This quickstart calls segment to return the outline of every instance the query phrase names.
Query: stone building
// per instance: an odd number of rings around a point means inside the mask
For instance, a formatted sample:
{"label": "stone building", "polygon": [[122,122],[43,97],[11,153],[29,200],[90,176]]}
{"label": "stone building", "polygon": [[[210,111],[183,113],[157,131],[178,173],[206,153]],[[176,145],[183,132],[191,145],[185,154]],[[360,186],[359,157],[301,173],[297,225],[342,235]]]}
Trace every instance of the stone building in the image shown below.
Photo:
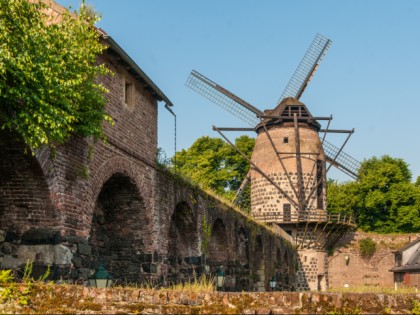
{"label": "stone building", "polygon": [[395,258],[395,266],[390,270],[394,275],[394,282],[396,287],[403,286],[420,288],[420,238],[417,238],[416,240],[408,244],[394,252]]}

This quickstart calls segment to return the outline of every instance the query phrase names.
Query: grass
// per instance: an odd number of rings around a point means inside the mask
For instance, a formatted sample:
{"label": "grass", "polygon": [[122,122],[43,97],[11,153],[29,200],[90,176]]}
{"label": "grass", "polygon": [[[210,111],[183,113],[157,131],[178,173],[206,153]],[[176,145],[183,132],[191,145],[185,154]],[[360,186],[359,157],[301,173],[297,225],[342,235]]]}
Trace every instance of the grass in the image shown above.
{"label": "grass", "polygon": [[174,284],[167,287],[159,287],[155,284],[149,282],[137,283],[130,283],[126,282],[125,284],[114,285],[113,288],[124,289],[138,289],[148,291],[154,290],[155,291],[181,291],[204,292],[212,292],[216,290],[214,277],[207,277],[206,275],[202,275],[200,278],[190,281],[182,283]]}
{"label": "grass", "polygon": [[212,292],[216,290],[214,277],[209,278],[204,275],[203,275],[198,279],[194,279],[194,281],[190,282],[190,281],[185,283],[175,284],[161,290],[187,291],[198,292]]}
{"label": "grass", "polygon": [[396,290],[393,288],[386,288],[378,286],[360,286],[360,287],[338,288],[329,289],[328,292],[335,293],[339,292],[344,293],[367,293],[388,294],[413,294],[418,293],[414,287],[407,287],[399,288]]}

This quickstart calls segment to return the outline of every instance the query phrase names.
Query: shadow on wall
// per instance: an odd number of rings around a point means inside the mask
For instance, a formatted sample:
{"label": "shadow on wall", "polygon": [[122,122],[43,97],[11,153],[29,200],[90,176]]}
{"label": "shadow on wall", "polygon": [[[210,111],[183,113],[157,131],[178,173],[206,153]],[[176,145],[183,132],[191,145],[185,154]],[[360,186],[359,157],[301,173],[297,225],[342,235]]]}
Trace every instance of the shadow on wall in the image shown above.
{"label": "shadow on wall", "polygon": [[[4,130],[0,130],[0,150],[2,158],[0,160],[0,224],[1,230],[3,230],[7,240],[12,241],[21,237],[22,233],[31,229],[40,228],[56,228],[61,220],[58,213],[52,205],[51,196],[45,175],[36,157],[32,155],[32,151],[24,145],[22,141],[18,141],[16,136]],[[24,153],[26,149],[28,153]]]}
{"label": "shadow on wall", "polygon": [[117,283],[137,283],[145,280],[144,273],[149,273],[150,271],[152,260],[151,254],[145,254],[147,245],[150,243],[150,235],[148,217],[145,212],[145,208],[143,200],[135,184],[127,174],[118,173],[113,175],[105,182],[101,191],[98,197],[92,220],[92,225],[90,237],[90,245],[92,249],[92,255],[82,255],[83,264],[85,268],[96,269],[101,262],[105,267],[113,276]]}
{"label": "shadow on wall", "polygon": [[168,236],[168,252],[167,256],[168,270],[168,280],[170,284],[189,282],[193,281],[201,276],[203,273],[201,266],[201,257],[199,247],[199,241],[197,227],[197,218],[193,211],[187,202],[181,202],[177,204],[171,218]]}

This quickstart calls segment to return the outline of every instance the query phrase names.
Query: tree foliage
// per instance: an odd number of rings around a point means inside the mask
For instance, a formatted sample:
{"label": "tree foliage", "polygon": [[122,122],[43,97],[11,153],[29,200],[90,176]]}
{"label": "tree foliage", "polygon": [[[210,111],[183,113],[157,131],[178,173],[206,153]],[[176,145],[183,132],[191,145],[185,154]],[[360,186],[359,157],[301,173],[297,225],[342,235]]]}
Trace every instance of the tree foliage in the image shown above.
{"label": "tree foliage", "polygon": [[420,186],[411,182],[412,176],[407,163],[400,159],[391,157],[386,155],[380,158],[374,157],[363,162],[359,171],[359,178],[356,182],[340,183],[330,181],[327,186],[328,192],[328,209],[332,212],[344,212],[355,215],[359,228],[365,231],[373,231],[383,233],[414,232],[420,231]]}
{"label": "tree foliage", "polygon": [[[201,184],[205,188],[209,188],[226,197],[232,199],[247,173],[249,169],[249,164],[233,147],[219,138],[212,138],[207,136],[203,136],[195,141],[190,148],[176,153],[176,158],[171,158],[174,164],[176,159],[177,170],[186,176]],[[235,146],[250,158],[256,140],[245,135],[235,139]]]}
{"label": "tree foliage", "polygon": [[13,0],[0,0],[0,125],[2,129],[7,128],[19,134],[27,144],[34,148],[46,144],[53,146],[64,142],[74,133],[86,136],[91,135],[103,137],[102,124],[103,120],[112,121],[105,111],[105,88],[96,82],[97,76],[109,74],[109,70],[102,64],[97,64],[97,57],[106,47],[100,43],[99,35],[93,26],[97,19],[89,10],[80,10],[78,15],[63,14],[60,23],[51,23],[50,18],[46,13],[47,6],[41,1]]}

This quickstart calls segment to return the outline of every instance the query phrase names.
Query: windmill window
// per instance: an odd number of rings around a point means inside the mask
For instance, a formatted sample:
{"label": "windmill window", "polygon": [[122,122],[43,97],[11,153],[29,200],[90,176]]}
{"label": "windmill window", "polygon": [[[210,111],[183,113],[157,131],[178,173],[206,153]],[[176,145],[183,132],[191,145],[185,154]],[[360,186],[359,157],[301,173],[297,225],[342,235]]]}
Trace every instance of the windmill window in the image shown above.
{"label": "windmill window", "polygon": [[289,138],[288,137],[284,137],[283,142],[284,143],[288,143],[289,142]]}
{"label": "windmill window", "polygon": [[291,205],[286,203],[284,204],[283,205],[283,221],[290,221],[291,219]]}

